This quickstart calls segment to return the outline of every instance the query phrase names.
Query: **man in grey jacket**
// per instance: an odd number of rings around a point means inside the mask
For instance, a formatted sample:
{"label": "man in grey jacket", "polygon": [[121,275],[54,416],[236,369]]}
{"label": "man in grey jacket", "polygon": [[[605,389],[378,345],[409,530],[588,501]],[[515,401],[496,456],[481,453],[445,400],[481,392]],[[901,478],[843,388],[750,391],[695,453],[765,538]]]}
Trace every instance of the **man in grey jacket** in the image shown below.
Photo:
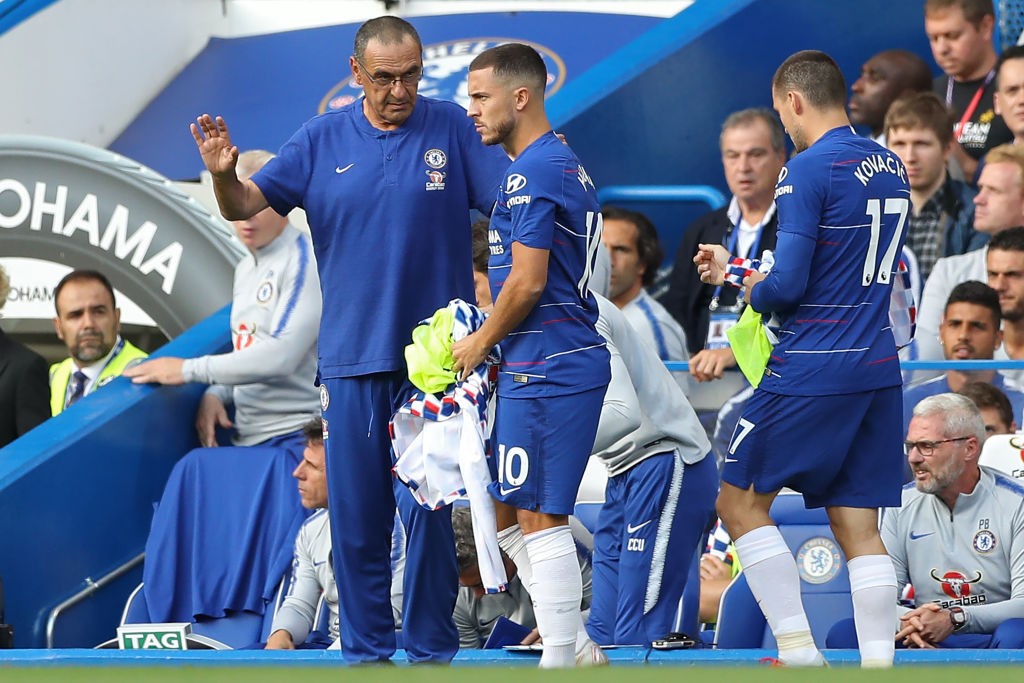
{"label": "man in grey jacket", "polygon": [[[233,222],[236,234],[249,252],[236,266],[231,315],[231,352],[188,359],[161,356],[143,363],[124,373],[136,383],[179,384],[198,381],[212,385],[201,400],[195,423],[201,445],[209,447],[217,446],[216,429],[235,427],[234,445],[279,445],[293,450],[298,461],[303,447],[302,426],[320,413],[319,394],[314,384],[317,364],[317,335],[321,311],[321,294],[309,235],[288,224],[288,219],[267,208],[246,220]],[[248,178],[274,156],[267,151],[255,150],[240,154],[237,170]],[[235,422],[230,421],[227,408],[234,404]]]}
{"label": "man in grey jacket", "polygon": [[[905,446],[915,483],[904,488],[901,507],[884,510],[881,535],[894,565],[900,591],[914,607],[902,609],[895,627],[897,645],[913,648],[1024,648],[1024,487],[1009,477],[977,463],[985,435],[985,424],[978,409],[967,397],[945,392],[924,399],[914,407]],[[827,647],[855,647],[852,623],[839,622],[829,635]]]}

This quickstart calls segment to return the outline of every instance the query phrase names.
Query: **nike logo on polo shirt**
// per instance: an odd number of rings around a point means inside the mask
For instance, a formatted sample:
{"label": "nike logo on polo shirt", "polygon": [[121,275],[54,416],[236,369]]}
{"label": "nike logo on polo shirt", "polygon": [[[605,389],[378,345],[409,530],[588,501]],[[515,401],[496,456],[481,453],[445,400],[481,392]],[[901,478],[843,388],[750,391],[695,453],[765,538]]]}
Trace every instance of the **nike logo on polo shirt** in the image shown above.
{"label": "nike logo on polo shirt", "polygon": [[934,534],[936,532],[921,533],[919,534],[911,531],[909,536],[910,540],[917,540]]}
{"label": "nike logo on polo shirt", "polygon": [[354,163],[352,163],[347,166],[343,168],[341,167],[336,167],[335,171],[338,175],[345,172],[354,166]]}
{"label": "nike logo on polo shirt", "polygon": [[318,562],[314,561],[313,563],[313,567],[317,567],[322,565],[326,563],[326,560],[325,560]]}
{"label": "nike logo on polo shirt", "polygon": [[505,489],[504,486],[499,486],[499,491],[501,496],[506,496],[520,489],[522,486],[512,487],[514,488]]}
{"label": "nike logo on polo shirt", "polygon": [[648,520],[638,525],[633,525],[631,524],[627,526],[627,533],[630,534],[634,533],[637,531],[650,524],[652,520]]}
{"label": "nike logo on polo shirt", "polygon": [[738,459],[732,458],[726,458],[725,461],[726,464],[730,463],[734,463],[738,462]]}

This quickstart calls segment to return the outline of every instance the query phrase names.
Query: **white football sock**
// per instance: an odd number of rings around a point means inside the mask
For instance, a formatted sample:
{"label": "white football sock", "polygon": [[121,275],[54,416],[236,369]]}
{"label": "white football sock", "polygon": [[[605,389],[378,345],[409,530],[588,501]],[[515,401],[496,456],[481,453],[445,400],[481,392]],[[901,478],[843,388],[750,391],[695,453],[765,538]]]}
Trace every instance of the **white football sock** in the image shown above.
{"label": "white football sock", "polygon": [[498,532],[497,537],[498,545],[515,564],[522,584],[528,588],[533,575],[533,570],[527,553],[524,537],[520,525],[516,524]]}
{"label": "white football sock", "polygon": [[791,666],[820,666],[824,664],[824,660],[814,643],[801,599],[800,580],[795,561],[781,534],[775,526],[763,526],[755,529],[734,540],[735,546],[749,587],[762,610],[777,641],[780,661]]}
{"label": "white football sock", "polygon": [[897,622],[897,581],[892,561],[888,555],[865,555],[849,560],[848,566],[855,625],[863,668],[887,668],[893,665],[895,644],[893,627]]}
{"label": "white football sock", "polygon": [[528,554],[533,570],[533,576],[528,588],[532,599],[539,632],[544,645],[540,668],[565,668],[574,666],[578,631],[581,620],[580,605],[582,598],[582,581],[574,542],[568,526],[559,526],[524,536]]}
{"label": "white football sock", "polygon": [[[517,524],[498,532],[498,545],[515,564],[521,581],[528,591],[533,575],[533,568],[526,550],[525,540],[520,526]],[[593,644],[587,631],[581,615],[577,629],[576,653],[578,654],[589,645]]]}

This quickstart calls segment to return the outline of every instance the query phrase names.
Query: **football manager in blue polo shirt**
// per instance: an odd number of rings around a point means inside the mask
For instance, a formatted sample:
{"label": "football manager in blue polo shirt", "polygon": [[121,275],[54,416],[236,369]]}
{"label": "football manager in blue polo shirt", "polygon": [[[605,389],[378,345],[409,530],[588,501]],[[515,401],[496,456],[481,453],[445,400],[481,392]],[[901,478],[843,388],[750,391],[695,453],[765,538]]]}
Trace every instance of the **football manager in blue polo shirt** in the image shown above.
{"label": "football manager in blue polo shirt", "polygon": [[396,503],[408,535],[403,624],[406,651],[411,662],[448,663],[459,647],[452,614],[458,588],[450,510],[431,512],[419,508],[408,493],[395,494],[387,423],[402,399],[399,391],[407,373],[402,351],[416,324],[455,297],[475,301],[472,267],[470,208],[490,213],[508,158],[497,148],[486,149],[460,105],[418,96],[417,88],[423,73],[422,45],[416,30],[402,19],[386,16],[367,21],[357,32],[349,65],[353,78],[363,89],[364,97],[343,108],[313,118],[300,128],[263,169],[242,183],[235,173],[238,151],[222,118],[203,114],[190,129],[212,179],[224,218],[242,220],[269,206],[284,215],[297,206],[306,209],[324,298],[317,361],[323,411],[334,564],[338,587],[344,658],[351,663],[387,662],[397,647],[390,599],[390,541]]}

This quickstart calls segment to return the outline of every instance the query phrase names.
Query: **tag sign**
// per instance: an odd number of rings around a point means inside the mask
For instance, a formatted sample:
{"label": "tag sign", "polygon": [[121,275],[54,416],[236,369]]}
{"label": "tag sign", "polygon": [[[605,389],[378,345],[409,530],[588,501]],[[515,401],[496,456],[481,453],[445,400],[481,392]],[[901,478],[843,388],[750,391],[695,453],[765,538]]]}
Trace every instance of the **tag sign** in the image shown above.
{"label": "tag sign", "polygon": [[119,648],[123,650],[187,650],[187,637],[191,632],[191,623],[158,623],[156,624],[129,624],[117,628],[117,633]]}

